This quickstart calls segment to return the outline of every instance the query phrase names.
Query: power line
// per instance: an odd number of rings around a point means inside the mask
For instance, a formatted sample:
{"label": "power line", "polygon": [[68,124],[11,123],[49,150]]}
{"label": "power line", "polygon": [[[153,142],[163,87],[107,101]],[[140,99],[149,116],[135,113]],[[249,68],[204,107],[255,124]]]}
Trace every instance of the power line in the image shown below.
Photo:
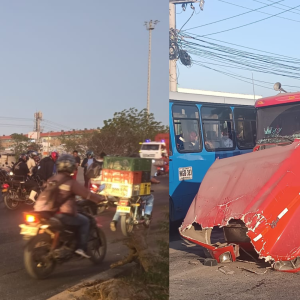
{"label": "power line", "polygon": [[[234,6],[246,9],[252,11],[250,12],[254,11],[250,8],[239,5],[229,2],[223,0],[219,0],[217,1],[221,2]],[[277,16],[277,18],[279,18],[291,21],[300,23],[300,21],[298,20],[296,20],[288,18]],[[257,11],[257,12],[268,15],[272,15],[272,14],[260,11]]]}
{"label": "power line", "polygon": [[195,11],[194,9],[191,15],[187,21],[183,24],[179,31],[180,33],[182,29],[186,24],[187,24],[194,14],[195,12]]}
{"label": "power line", "polygon": [[51,120],[43,119],[45,121],[51,124],[57,125],[59,127],[67,128],[72,130],[72,128],[58,123],[50,121]]}
{"label": "power line", "polygon": [[[200,63],[195,63],[195,64],[203,67],[217,72],[227,76],[243,82],[248,83],[252,85],[254,83],[250,82],[249,82],[245,80],[238,78],[239,76],[234,75],[229,73],[223,72],[207,66]],[[273,89],[268,87],[256,84],[253,85],[257,86],[267,89],[273,90]]]}
{"label": "power line", "polygon": [[208,34],[202,35],[199,37],[204,37],[209,36],[226,32],[231,31],[237,29],[238,29],[251,25],[261,22],[266,20],[277,16],[284,13],[292,10],[296,8],[300,7],[300,5],[298,5],[294,7],[283,11],[279,13],[275,14],[265,18],[251,22],[246,24],[231,28],[217,32],[212,33]]}
{"label": "power line", "polygon": [[[269,7],[273,5],[284,1],[285,0],[281,0],[274,3],[271,3],[259,8],[251,10],[247,12],[246,12],[236,15],[226,18],[209,23],[202,25],[201,25],[187,29],[185,31],[206,26],[221,22],[231,19],[247,14],[257,11],[263,8]],[[221,2],[223,2],[222,0]]]}
{"label": "power line", "polygon": [[[232,68],[234,67],[243,68],[251,71],[271,74],[283,76],[298,79],[300,79],[300,60],[295,58],[290,58],[286,59],[280,56],[276,57],[277,56],[264,55],[245,51],[222,45],[197,38],[184,35],[182,35],[178,43],[178,48],[183,47],[190,53],[203,58],[207,58],[218,62],[229,63]],[[186,41],[186,38],[191,38],[196,42]]]}
{"label": "power line", "polygon": [[[231,67],[229,66],[223,65],[211,63],[212,62],[202,61],[195,61],[198,63],[207,63],[211,65],[216,65],[220,66]],[[232,73],[231,74],[239,77],[242,78],[250,80],[252,80],[252,79],[253,78],[246,77],[238,74]],[[264,83],[266,83],[272,85],[274,84],[274,82],[270,82],[254,79],[253,80],[253,81]],[[285,87],[297,88],[300,89],[300,86],[293,86],[284,84]]]}
{"label": "power line", "polygon": [[[261,1],[255,0],[252,1],[257,2],[263,4],[268,4],[266,3]],[[284,10],[282,7],[274,6],[272,7],[282,10]],[[299,13],[293,11],[289,12],[295,14],[300,15]],[[281,6],[290,8],[292,7],[287,5],[283,5]],[[267,0],[267,1],[272,2],[274,1]],[[297,11],[299,11],[299,9],[294,9]]]}

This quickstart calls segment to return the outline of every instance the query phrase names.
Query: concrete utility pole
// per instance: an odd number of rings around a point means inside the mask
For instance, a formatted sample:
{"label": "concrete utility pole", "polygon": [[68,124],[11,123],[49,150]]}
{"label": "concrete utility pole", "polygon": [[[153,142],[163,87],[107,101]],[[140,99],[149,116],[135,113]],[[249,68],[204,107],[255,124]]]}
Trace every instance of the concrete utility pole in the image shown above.
{"label": "concrete utility pole", "polygon": [[[169,30],[174,29],[176,30],[176,4],[181,4],[183,8],[183,6],[189,4],[195,3],[199,3],[200,9],[203,10],[204,2],[204,0],[169,0]],[[169,60],[169,91],[176,92],[177,92],[177,76],[176,63],[176,59],[172,60]]]}
{"label": "concrete utility pole", "polygon": [[148,116],[150,113],[150,86],[151,68],[151,34],[153,29],[154,31],[155,25],[160,21],[156,20],[154,21],[150,20],[149,22],[145,22],[146,29],[149,31],[149,45],[148,62],[148,78],[147,95],[147,108]]}
{"label": "concrete utility pole", "polygon": [[34,114],[35,122],[35,130],[37,133],[37,141],[39,144],[40,140],[40,134],[41,130],[40,123],[42,120],[42,112],[38,112]]}

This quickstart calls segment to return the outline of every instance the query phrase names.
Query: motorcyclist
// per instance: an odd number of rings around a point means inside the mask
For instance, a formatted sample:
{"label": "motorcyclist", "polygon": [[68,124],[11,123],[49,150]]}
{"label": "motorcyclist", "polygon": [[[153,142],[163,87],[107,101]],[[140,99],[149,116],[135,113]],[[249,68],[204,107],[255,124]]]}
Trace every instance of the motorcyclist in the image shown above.
{"label": "motorcyclist", "polygon": [[35,151],[28,151],[27,155],[28,155],[27,165],[31,176],[33,175],[33,170],[36,166],[35,156],[36,156],[39,154]]}
{"label": "motorcyclist", "polygon": [[51,177],[52,177],[55,172],[55,163],[58,157],[58,153],[56,152],[52,152],[49,156],[42,159],[41,160],[39,164],[39,167],[37,171],[37,175],[39,176],[41,180],[46,181]]}
{"label": "motorcyclist", "polygon": [[38,189],[39,188],[37,183],[33,180],[29,179],[28,177],[30,174],[27,164],[28,157],[25,153],[20,155],[19,161],[14,165],[12,170],[14,174],[14,175],[13,179],[16,180],[21,181],[25,180],[24,186],[26,190],[31,190],[29,198],[30,200],[35,201],[35,196],[37,195]]}
{"label": "motorcyclist", "polygon": [[60,182],[64,179],[64,183],[59,186],[59,193],[56,202],[57,206],[54,208],[45,196],[44,192],[39,196],[34,207],[34,211],[45,212],[52,211],[52,214],[59,210],[59,213],[55,215],[63,223],[70,226],[79,226],[79,242],[78,248],[75,252],[83,257],[90,258],[86,253],[89,234],[90,221],[87,217],[81,214],[77,213],[76,204],[76,195],[96,203],[103,201],[103,197],[92,193],[77,181],[72,179],[73,173],[76,169],[76,162],[73,156],[66,153],[57,159],[56,164],[57,174],[50,178],[47,182],[55,181]]}

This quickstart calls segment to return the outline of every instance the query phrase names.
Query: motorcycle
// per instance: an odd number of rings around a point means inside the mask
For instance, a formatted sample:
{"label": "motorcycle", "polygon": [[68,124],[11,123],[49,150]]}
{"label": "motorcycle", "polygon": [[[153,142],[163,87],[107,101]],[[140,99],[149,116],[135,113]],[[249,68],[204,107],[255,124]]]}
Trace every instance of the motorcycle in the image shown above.
{"label": "motorcycle", "polygon": [[160,176],[165,175],[169,173],[169,163],[164,159],[160,161],[161,162],[155,165],[157,169],[155,175],[156,176]]}
{"label": "motorcycle", "polygon": [[[28,205],[33,205],[35,202],[29,199],[30,193],[31,191],[25,188],[24,183],[25,185],[25,180],[16,180],[16,179],[12,172],[9,173],[10,177],[6,183],[5,181],[7,191],[6,192],[3,196],[3,200],[5,205],[7,209],[12,210],[13,210],[17,209],[20,203],[24,203]],[[42,189],[42,183],[40,179],[36,176],[32,176],[31,178],[37,183],[38,187],[38,191],[37,196],[39,195]]]}
{"label": "motorcycle", "polygon": [[[101,214],[102,213],[106,210],[111,206],[114,206],[114,203],[116,203],[116,198],[112,196],[110,196],[102,195],[104,196],[106,200],[102,202],[100,206],[98,206],[97,214]],[[104,191],[105,187],[105,184],[97,185],[99,184],[91,184],[90,189],[91,192],[93,193],[97,193],[101,195],[103,194],[100,192]]]}
{"label": "motorcycle", "polygon": [[[50,276],[54,270],[57,263],[60,264],[68,261],[78,254],[75,254],[78,232],[78,227],[63,225],[57,218],[48,216],[44,213],[30,212],[32,213],[24,213],[24,218],[25,224],[20,225],[21,231],[20,233],[25,241],[24,258],[25,269],[30,276],[36,279],[44,279]],[[104,233],[94,217],[97,213],[97,204],[87,200],[79,200],[77,204],[79,212],[89,218],[90,222],[90,228],[87,253],[90,257],[90,261],[95,264],[100,264],[105,258],[107,247],[106,238]]]}
{"label": "motorcycle", "polygon": [[129,236],[132,232],[135,225],[142,224],[148,229],[151,223],[152,213],[149,219],[145,220],[144,217],[144,213],[145,209],[146,201],[139,196],[135,197],[127,198],[121,198],[117,203],[117,210],[120,214],[120,222],[122,234],[125,236]]}

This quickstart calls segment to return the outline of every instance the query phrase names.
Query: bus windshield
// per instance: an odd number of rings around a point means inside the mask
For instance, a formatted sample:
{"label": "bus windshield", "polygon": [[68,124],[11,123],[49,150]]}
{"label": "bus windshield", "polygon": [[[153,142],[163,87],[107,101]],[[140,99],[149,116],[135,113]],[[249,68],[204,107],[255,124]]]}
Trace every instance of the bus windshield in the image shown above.
{"label": "bus windshield", "polygon": [[277,139],[279,143],[282,140],[287,139],[300,138],[300,104],[287,104],[285,105],[273,106],[257,109],[257,144],[261,143],[272,142]]}

